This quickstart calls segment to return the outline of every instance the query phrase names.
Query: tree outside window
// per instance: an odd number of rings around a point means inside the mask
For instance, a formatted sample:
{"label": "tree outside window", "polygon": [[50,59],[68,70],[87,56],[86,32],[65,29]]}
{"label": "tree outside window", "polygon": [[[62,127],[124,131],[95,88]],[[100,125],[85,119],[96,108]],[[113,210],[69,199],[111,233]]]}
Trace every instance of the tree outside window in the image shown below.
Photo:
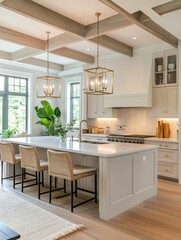
{"label": "tree outside window", "polygon": [[28,79],[14,76],[2,75],[0,75],[0,131],[2,134],[2,129],[6,129],[8,128],[12,129],[16,128],[18,132],[25,132],[27,131],[27,127],[28,99]]}

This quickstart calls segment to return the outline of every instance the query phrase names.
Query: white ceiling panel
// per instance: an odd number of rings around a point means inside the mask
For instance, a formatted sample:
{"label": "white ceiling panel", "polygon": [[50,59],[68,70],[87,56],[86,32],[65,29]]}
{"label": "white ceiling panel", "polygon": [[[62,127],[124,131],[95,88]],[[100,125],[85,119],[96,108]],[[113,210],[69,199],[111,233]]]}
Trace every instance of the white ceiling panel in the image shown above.
{"label": "white ceiling panel", "polygon": [[11,53],[15,51],[17,51],[24,48],[23,46],[10,42],[5,41],[0,39],[0,50],[3,51]]}
{"label": "white ceiling panel", "polygon": [[63,33],[61,30],[55,28],[39,22],[34,20],[18,14],[7,9],[0,7],[0,26],[2,26],[11,29],[15,31],[21,32],[28,35],[44,40],[48,37],[46,36],[45,32],[47,31],[50,31],[51,33],[50,37],[53,37]]}
{"label": "white ceiling panel", "polygon": [[[144,47],[150,45],[162,43],[164,42],[160,39],[152,35],[146,31],[135,25],[134,25],[115,31],[107,35],[109,36],[116,39],[116,40],[121,41],[126,44],[131,46],[135,48]],[[136,36],[136,39],[132,39],[135,38]]]}
{"label": "white ceiling panel", "polygon": [[113,2],[114,2],[121,7],[130,13],[133,13],[137,11],[142,10],[144,11],[145,9],[149,9],[154,7],[168,2],[172,0],[113,0]]}
{"label": "white ceiling panel", "polygon": [[[72,44],[71,43],[68,47],[72,49],[77,51],[81,51],[81,52],[95,57],[97,54],[97,44],[94,44],[94,43],[83,40],[83,41]],[[100,57],[101,57],[113,54],[113,51],[110,50],[102,47],[100,45],[99,51]]]}
{"label": "white ceiling panel", "polygon": [[85,25],[92,24],[90,23],[96,22],[96,18],[95,13],[98,12],[102,13],[102,16],[99,18],[102,19],[107,18],[111,16],[116,14],[116,12],[97,0],[66,0],[68,1],[62,0],[32,0],[35,2],[50,9],[59,13],[76,21]]}
{"label": "white ceiling panel", "polygon": [[[67,64],[71,64],[76,62],[78,62],[72,59],[60,56],[53,54],[50,53],[49,56],[49,61],[54,63],[66,65]],[[40,54],[35,57],[38,59],[45,60],[46,62],[47,58],[47,53],[42,53],[44,54]]]}

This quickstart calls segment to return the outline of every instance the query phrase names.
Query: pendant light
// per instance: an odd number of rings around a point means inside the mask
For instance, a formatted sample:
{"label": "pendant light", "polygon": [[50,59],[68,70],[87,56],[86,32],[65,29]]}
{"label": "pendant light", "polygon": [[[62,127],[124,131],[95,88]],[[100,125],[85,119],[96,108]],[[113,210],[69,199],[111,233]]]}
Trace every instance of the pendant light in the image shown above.
{"label": "pendant light", "polygon": [[94,14],[97,16],[97,66],[93,68],[86,69],[84,70],[85,72],[86,88],[84,93],[87,94],[95,95],[99,95],[112,94],[113,92],[114,73],[113,70],[112,70],[105,68],[99,66],[99,18],[101,14],[102,13],[98,13]]}
{"label": "pendant light", "polygon": [[47,31],[46,33],[47,35],[47,75],[43,76],[37,77],[36,85],[36,89],[37,97],[40,98],[60,98],[61,96],[61,78],[54,76],[50,76],[49,73],[49,38],[50,32]]}

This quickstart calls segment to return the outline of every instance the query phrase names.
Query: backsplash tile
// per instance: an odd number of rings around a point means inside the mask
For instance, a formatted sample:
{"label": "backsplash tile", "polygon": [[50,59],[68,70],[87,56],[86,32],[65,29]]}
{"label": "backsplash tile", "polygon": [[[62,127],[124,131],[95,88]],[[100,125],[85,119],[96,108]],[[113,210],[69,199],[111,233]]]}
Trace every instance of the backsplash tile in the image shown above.
{"label": "backsplash tile", "polygon": [[[157,121],[160,119],[152,116],[152,109],[150,108],[123,108],[121,109],[117,109],[118,113],[118,118],[109,118],[103,119],[105,118],[97,119],[88,119],[89,125],[95,127],[104,128],[105,130],[106,126],[110,126],[110,129],[111,133],[124,133],[129,132],[133,133],[146,134],[156,135]],[[176,138],[177,136],[177,130],[178,128],[175,119],[163,119],[164,122],[168,122],[170,126],[170,138]],[[117,126],[121,126],[119,125],[126,125],[125,130],[118,130]]]}

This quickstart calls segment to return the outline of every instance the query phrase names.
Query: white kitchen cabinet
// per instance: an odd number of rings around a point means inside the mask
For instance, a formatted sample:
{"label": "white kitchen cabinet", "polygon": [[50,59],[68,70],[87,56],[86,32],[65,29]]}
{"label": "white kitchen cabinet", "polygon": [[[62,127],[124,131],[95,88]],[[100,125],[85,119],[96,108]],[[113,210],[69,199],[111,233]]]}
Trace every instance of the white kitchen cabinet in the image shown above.
{"label": "white kitchen cabinet", "polygon": [[153,55],[153,85],[154,87],[162,85],[173,85],[178,83],[178,70],[177,72],[178,66],[178,51],[175,49],[171,50],[169,50],[160,52]]}
{"label": "white kitchen cabinet", "polygon": [[152,95],[153,102],[152,104],[153,116],[164,117],[178,117],[178,86],[161,86],[163,87],[159,87],[153,88]]}
{"label": "white kitchen cabinet", "polygon": [[98,95],[88,95],[88,111],[87,109],[88,118],[107,118],[116,117],[115,112],[113,109],[109,108],[105,108],[104,105],[104,96],[102,95],[96,96]]}
{"label": "white kitchen cabinet", "polygon": [[179,153],[178,148],[179,150],[178,143],[167,142],[163,141],[156,141],[144,140],[145,144],[159,145],[158,154],[158,174],[159,176],[173,179],[178,179],[179,175]]}

